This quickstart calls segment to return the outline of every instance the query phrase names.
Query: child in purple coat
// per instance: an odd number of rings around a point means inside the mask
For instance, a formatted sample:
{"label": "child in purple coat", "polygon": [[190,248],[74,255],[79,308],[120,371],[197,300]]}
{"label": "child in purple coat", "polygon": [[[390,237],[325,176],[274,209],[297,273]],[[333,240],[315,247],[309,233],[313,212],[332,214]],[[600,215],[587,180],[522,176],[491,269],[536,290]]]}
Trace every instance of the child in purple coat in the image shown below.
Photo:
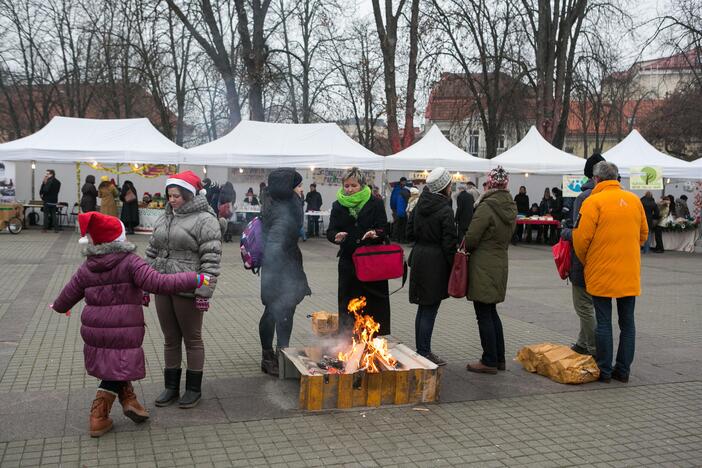
{"label": "child in purple coat", "polygon": [[109,431],[114,426],[109,414],[115,398],[119,399],[125,415],[137,423],[145,421],[150,416],[145,408],[138,402],[131,381],[145,378],[145,360],[142,344],[145,332],[145,327],[142,303],[144,292],[167,295],[193,291],[210,283],[210,277],[190,272],[171,274],[162,274],[153,269],[141,258],[134,253],[136,246],[126,241],[124,224],[118,219],[95,211],[79,215],[78,220],[82,236],[80,242],[87,244],[89,234],[93,245],[88,245],[84,253],[87,258],[51,306],[57,312],[66,313],[83,298],[86,304],[81,315],[81,335],[84,341],[84,357],[87,373],[101,380],[90,414],[90,436],[98,437]]}

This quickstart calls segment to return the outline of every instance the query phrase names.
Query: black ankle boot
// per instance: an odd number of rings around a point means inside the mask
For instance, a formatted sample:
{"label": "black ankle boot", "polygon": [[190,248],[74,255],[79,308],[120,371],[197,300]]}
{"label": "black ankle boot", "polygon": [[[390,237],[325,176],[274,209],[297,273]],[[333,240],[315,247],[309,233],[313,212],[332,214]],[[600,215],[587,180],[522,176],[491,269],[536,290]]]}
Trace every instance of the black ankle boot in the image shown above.
{"label": "black ankle boot", "polygon": [[186,370],[186,379],[185,388],[186,390],[179,402],[179,408],[191,408],[195,406],[200,402],[201,396],[201,387],[203,372],[190,370]]}
{"label": "black ankle boot", "polygon": [[164,371],[164,375],[165,389],[154,402],[157,407],[163,407],[168,406],[175,402],[179,397],[180,382],[182,370],[179,368],[171,368],[173,369],[166,368]]}
{"label": "black ankle boot", "polygon": [[272,376],[279,376],[278,358],[277,353],[271,349],[267,350],[263,348],[262,353],[261,370],[266,373]]}

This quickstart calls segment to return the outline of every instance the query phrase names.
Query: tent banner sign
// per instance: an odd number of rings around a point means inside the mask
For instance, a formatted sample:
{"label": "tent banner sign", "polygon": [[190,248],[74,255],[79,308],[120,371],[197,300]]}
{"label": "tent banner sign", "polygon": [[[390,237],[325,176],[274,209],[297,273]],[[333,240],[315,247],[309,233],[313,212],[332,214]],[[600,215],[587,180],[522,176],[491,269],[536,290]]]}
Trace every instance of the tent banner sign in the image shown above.
{"label": "tent banner sign", "polygon": [[657,166],[641,166],[639,167],[630,167],[630,189],[635,190],[663,190],[663,179],[662,168]]}
{"label": "tent banner sign", "polygon": [[16,178],[15,171],[15,165],[11,162],[4,162],[0,161],[0,203],[10,203],[15,201],[16,191],[15,182]]}
{"label": "tent banner sign", "polygon": [[563,191],[563,197],[575,197],[579,196],[582,192],[581,187],[587,182],[588,178],[583,175],[564,175],[562,183]]}

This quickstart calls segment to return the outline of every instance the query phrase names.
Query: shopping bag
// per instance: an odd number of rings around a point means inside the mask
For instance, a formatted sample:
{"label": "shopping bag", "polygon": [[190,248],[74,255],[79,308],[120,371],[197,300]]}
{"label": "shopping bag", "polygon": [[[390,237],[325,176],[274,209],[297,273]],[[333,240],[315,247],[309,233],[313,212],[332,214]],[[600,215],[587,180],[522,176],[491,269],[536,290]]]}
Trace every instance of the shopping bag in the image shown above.
{"label": "shopping bag", "polygon": [[568,278],[570,273],[572,259],[571,256],[571,242],[562,239],[552,247],[552,251],[559,275],[564,280]]}

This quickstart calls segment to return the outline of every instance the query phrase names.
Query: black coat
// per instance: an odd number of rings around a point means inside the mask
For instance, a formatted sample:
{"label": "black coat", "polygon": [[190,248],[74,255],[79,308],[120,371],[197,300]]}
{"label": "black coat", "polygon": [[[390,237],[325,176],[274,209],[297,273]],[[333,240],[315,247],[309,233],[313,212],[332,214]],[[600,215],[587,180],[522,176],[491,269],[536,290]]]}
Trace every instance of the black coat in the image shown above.
{"label": "black coat", "polygon": [[[466,191],[462,191],[457,197],[457,206],[455,216],[455,224],[457,228],[458,235],[464,236],[472,219],[474,210],[473,206],[475,201],[472,195]],[[408,225],[408,236],[410,236],[409,229]]]}
{"label": "black coat", "polygon": [[555,199],[553,198],[543,198],[539,206],[539,211],[540,215],[552,214],[553,210],[555,206]]}
{"label": "black coat", "polygon": [[[411,273],[410,278],[409,299],[412,304],[433,305],[448,297],[448,282],[454,257],[457,247],[457,238],[452,211],[447,197],[426,191],[421,194],[416,207],[410,215],[407,228],[407,238],[415,243],[410,256]],[[472,196],[467,194],[471,200]]]}
{"label": "black coat", "polygon": [[82,195],[80,202],[80,207],[82,212],[85,213],[95,211],[97,211],[97,197],[98,193],[94,183],[88,183],[86,182],[81,189]]}
{"label": "black coat", "polygon": [[[363,283],[357,279],[352,257],[353,252],[361,245],[382,242],[386,234],[384,230],[387,224],[387,217],[383,201],[372,196],[359,213],[357,220],[352,217],[348,209],[342,206],[338,201],[333,203],[330,218],[329,228],[327,230],[327,237],[330,242],[335,243],[336,234],[340,232],[348,232],[347,238],[340,244],[339,254],[338,277],[338,305],[340,316],[340,327],[348,326],[349,320],[353,320],[347,310],[348,303],[351,299],[364,296],[367,300],[366,314],[372,316],[380,325],[379,335],[386,335],[391,333],[390,322],[390,307],[388,282],[384,281]],[[360,241],[364,234],[370,230],[375,230],[380,239]]]}
{"label": "black coat", "polygon": [[43,202],[49,204],[58,204],[58,195],[60,191],[61,183],[54,177],[50,177],[46,183],[42,183],[40,190],[40,196]]}
{"label": "black coat", "polygon": [[305,202],[307,203],[307,211],[320,211],[323,203],[321,194],[316,191],[313,192],[311,191],[306,194]]}
{"label": "black coat", "polygon": [[295,171],[291,169],[278,169],[269,174],[269,190],[271,197],[271,203],[263,217],[263,230],[265,238],[264,255],[261,268],[261,300],[264,305],[274,307],[274,312],[294,310],[295,306],[311,293],[303,266],[303,258],[298,243],[302,212],[300,207],[299,198],[293,191],[293,179]]}
{"label": "black coat", "polygon": [[528,215],[530,211],[530,207],[529,198],[526,194],[519,193],[513,198],[517,206],[517,210],[518,214]]}
{"label": "black coat", "polygon": [[[120,216],[120,220],[128,227],[133,227],[138,226],[140,221],[139,218],[138,195],[134,186],[129,186],[125,184],[122,188],[119,198],[122,203],[122,207]],[[135,199],[131,202],[126,202],[125,197],[128,190],[134,191]]]}
{"label": "black coat", "polygon": [[653,197],[649,197],[643,196],[641,200],[645,213],[649,230],[649,232],[653,232],[655,226],[658,222],[660,215],[660,211],[656,202]]}

